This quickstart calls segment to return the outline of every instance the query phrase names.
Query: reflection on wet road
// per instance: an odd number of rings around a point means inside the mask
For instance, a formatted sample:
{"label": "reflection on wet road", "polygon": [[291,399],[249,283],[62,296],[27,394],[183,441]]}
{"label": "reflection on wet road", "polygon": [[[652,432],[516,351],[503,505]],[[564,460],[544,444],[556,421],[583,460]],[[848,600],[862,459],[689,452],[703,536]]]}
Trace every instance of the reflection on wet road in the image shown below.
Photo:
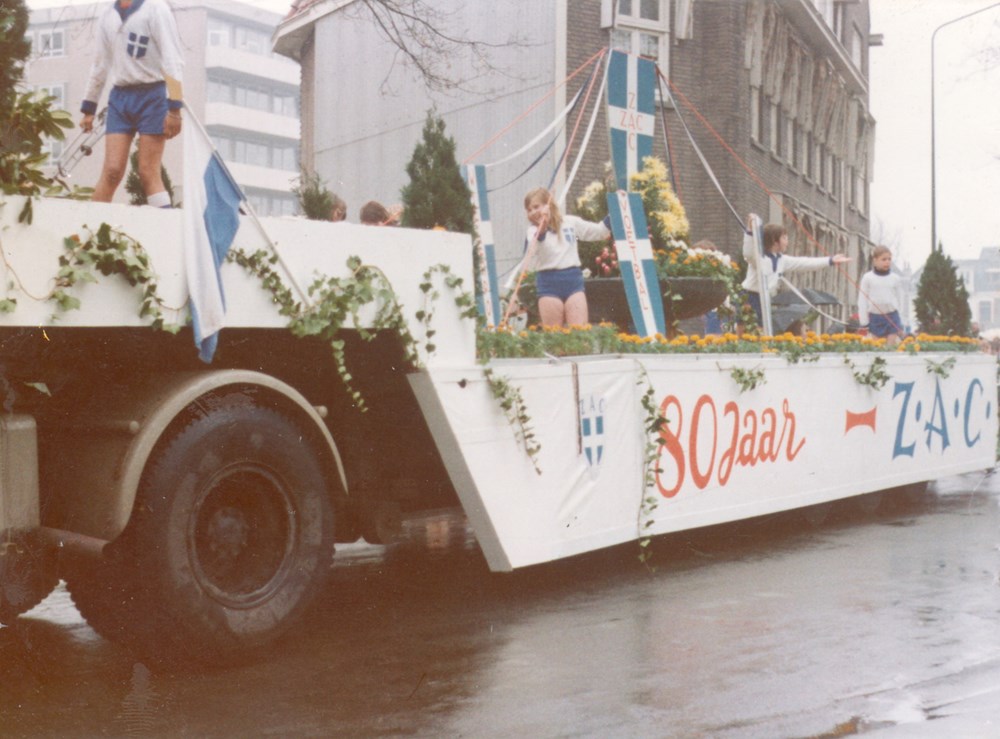
{"label": "reflection on wet road", "polygon": [[490,574],[462,518],[452,512],[407,522],[402,541],[390,547],[341,546],[329,585],[312,615],[264,661],[234,669],[155,675],[85,626],[62,588],[12,628],[0,629],[0,734],[7,736],[653,736],[776,737],[839,736],[872,731],[893,735],[998,736],[1000,716],[1000,475],[968,475],[944,480],[916,500],[887,499],[875,514],[854,500],[839,504],[818,528],[793,514],[658,538],[653,544],[655,572],[641,566],[634,544],[509,574]]}

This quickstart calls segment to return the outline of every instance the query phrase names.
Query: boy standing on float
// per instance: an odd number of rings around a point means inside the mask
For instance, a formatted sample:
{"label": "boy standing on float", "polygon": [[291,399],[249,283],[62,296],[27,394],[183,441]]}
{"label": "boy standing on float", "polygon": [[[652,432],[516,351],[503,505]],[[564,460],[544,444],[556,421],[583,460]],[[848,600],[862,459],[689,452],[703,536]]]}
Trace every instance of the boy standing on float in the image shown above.
{"label": "boy standing on float", "polygon": [[97,104],[106,82],[110,80],[112,88],[109,93],[104,164],[92,200],[110,202],[124,175],[133,138],[138,132],[138,172],[149,206],[171,208],[170,198],[161,179],[161,163],[166,140],[175,137],[181,130],[183,56],[175,20],[166,0],[117,0],[101,17],[97,31],[97,50],[81,112],[81,128],[86,132],[92,130]]}

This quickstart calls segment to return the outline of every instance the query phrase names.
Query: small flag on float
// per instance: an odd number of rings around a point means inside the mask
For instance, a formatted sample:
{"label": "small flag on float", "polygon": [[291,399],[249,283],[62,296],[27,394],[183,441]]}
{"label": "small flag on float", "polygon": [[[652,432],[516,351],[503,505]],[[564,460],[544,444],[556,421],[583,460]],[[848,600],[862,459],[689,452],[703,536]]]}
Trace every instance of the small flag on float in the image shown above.
{"label": "small flag on float", "polygon": [[220,270],[239,227],[239,206],[246,198],[221,160],[201,126],[184,125],[184,193],[183,226],[184,255],[189,295],[189,305],[196,344],[202,362],[211,363],[217,345],[218,333],[224,325],[226,309]]}
{"label": "small flag on float", "polygon": [[498,324],[501,316],[493,234],[487,192],[485,167],[481,165],[467,166],[462,165],[462,175],[470,190],[474,211],[474,223],[477,235],[474,246],[477,256],[477,285],[476,298],[478,311],[484,318],[487,326],[494,327]]}
{"label": "small flag on float", "polygon": [[643,157],[652,156],[655,125],[655,65],[653,61],[615,50],[611,52],[609,60],[607,95],[607,112],[610,136],[610,149],[618,189],[629,190],[630,176],[642,170]]}
{"label": "small flag on float", "polygon": [[659,289],[659,284],[641,196],[637,193],[630,193],[620,190],[607,195],[609,215],[618,260],[630,312],[637,335],[647,337],[658,333],[665,336],[666,332],[662,295]]}

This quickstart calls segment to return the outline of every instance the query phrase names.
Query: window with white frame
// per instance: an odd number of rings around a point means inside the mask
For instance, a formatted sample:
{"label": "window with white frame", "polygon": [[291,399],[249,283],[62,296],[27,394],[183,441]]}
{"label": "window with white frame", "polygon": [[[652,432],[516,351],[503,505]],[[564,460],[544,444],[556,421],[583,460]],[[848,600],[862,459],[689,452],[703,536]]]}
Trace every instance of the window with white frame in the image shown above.
{"label": "window with white frame", "polygon": [[862,164],[858,169],[856,176],[857,188],[857,192],[856,196],[857,200],[856,204],[858,212],[863,215],[867,214],[868,183],[865,178],[864,172],[866,169],[866,165]]}
{"label": "window with white frame", "polygon": [[800,172],[804,172],[804,164],[805,132],[803,126],[796,121],[793,127],[793,138],[792,165],[794,169]]}
{"label": "window with white frame", "polygon": [[766,99],[767,111],[767,144],[773,153],[778,154],[780,146],[779,108],[770,97]]}
{"label": "window with white frame", "polygon": [[277,142],[265,142],[222,133],[216,133],[210,135],[214,146],[224,160],[261,167],[293,172],[298,170],[298,147],[294,145],[283,145]]}
{"label": "window with white frame", "polygon": [[771,136],[772,153],[781,159],[786,145],[784,138],[785,129],[784,126],[784,116],[783,112],[778,104],[772,105],[771,118],[772,123]]}
{"label": "window with white frame", "polygon": [[784,128],[783,141],[783,157],[788,164],[793,167],[795,166],[795,122],[793,118],[783,113]]}
{"label": "window with white frame", "polygon": [[667,59],[667,39],[669,31],[669,15],[666,0],[614,0],[616,4],[614,16],[614,27],[611,31],[611,44],[612,48],[652,59],[662,63]]}
{"label": "window with white frame", "polygon": [[243,26],[235,26],[235,40],[234,44],[235,48],[255,54],[268,55],[271,53],[270,46],[270,34],[258,28]]}
{"label": "window with white frame", "polygon": [[757,87],[751,87],[750,108],[751,137],[752,141],[760,143],[762,134],[762,103],[761,88]]}
{"label": "window with white frame", "polygon": [[835,0],[812,0],[814,6],[831,30],[836,26],[835,9]]}
{"label": "window with white frame", "polygon": [[38,31],[37,40],[37,44],[34,49],[37,53],[37,58],[56,57],[65,56],[64,37],[63,29],[53,29],[51,30],[42,30]]}
{"label": "window with white frame", "polygon": [[232,46],[232,24],[217,18],[210,18],[208,21],[208,42],[209,46],[216,46],[228,48]]}
{"label": "window with white frame", "polygon": [[853,64],[858,70],[862,70],[863,60],[864,38],[858,29],[854,27],[851,32],[850,39],[850,53]]}

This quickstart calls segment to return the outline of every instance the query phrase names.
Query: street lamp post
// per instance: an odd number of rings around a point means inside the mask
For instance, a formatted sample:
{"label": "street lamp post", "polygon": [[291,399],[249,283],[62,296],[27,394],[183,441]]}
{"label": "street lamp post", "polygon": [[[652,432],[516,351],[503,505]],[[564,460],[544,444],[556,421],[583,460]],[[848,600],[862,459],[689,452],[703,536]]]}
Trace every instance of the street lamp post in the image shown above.
{"label": "street lamp post", "polygon": [[1000,1],[942,23],[933,30],[931,38],[931,213],[932,251],[937,248],[936,188],[936,142],[935,123],[936,119],[935,112],[935,41],[938,32],[943,28],[970,17],[1000,6]]}

